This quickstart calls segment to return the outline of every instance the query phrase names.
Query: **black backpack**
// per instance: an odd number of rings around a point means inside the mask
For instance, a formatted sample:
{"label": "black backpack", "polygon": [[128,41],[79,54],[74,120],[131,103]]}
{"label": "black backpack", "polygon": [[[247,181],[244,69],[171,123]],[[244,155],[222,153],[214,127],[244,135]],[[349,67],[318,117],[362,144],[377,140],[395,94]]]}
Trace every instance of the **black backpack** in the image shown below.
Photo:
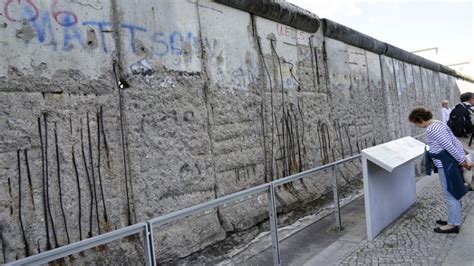
{"label": "black backpack", "polygon": [[471,120],[470,113],[467,107],[463,104],[459,104],[450,112],[449,119],[447,124],[453,133],[456,137],[467,137],[473,130],[473,126]]}

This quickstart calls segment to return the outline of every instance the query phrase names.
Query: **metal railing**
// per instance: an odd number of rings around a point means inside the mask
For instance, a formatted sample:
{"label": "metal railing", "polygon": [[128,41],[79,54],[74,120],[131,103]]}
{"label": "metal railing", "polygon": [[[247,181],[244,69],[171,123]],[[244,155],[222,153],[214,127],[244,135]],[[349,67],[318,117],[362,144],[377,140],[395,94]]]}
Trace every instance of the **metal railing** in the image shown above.
{"label": "metal railing", "polygon": [[155,218],[110,232],[74,243],[15,261],[6,265],[36,265],[49,262],[61,258],[98,246],[135,234],[143,233],[144,239],[145,261],[146,265],[155,265],[156,261],[154,249],[154,241],[153,228],[157,226],[161,226],[185,217],[235,201],[258,193],[267,192],[268,200],[268,207],[270,223],[274,265],[281,265],[281,261],[278,234],[275,188],[282,185],[307,177],[317,172],[331,168],[332,172],[332,188],[334,197],[334,205],[336,226],[340,230],[342,229],[337,176],[337,165],[357,159],[362,156],[358,154],[356,155],[286,177],[222,197],[177,211]]}

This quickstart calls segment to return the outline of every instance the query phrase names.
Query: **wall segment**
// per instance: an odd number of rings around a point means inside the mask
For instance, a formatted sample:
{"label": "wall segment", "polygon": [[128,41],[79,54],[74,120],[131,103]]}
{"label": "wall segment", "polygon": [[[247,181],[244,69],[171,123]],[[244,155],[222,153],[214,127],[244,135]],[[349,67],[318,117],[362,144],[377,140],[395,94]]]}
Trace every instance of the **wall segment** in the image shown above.
{"label": "wall segment", "polygon": [[[437,111],[440,100],[445,98],[454,103],[460,97],[455,81],[459,74],[438,66],[438,71],[390,57],[386,50],[369,49],[325,35],[323,28],[301,24],[248,12],[243,6],[238,9],[209,0],[142,1],[131,9],[128,1],[19,1],[3,0],[0,21],[1,52],[0,81],[0,249],[0,263],[7,262],[203,202],[359,153],[361,149],[404,136],[420,134],[407,120],[408,113],[413,107],[422,105]],[[157,255],[161,263],[183,258],[243,232],[250,236],[257,235],[268,219],[266,195],[258,195],[245,201],[213,210],[200,216],[186,218],[156,231]],[[278,208],[283,222],[297,218],[309,206],[323,206],[331,187],[330,172],[315,176],[277,189]],[[101,250],[75,256],[76,261],[133,263],[144,252],[138,240],[128,239]],[[339,169],[340,183],[349,191],[360,188],[361,169],[358,164],[349,164]],[[273,8],[280,8],[286,4],[271,0]],[[373,47],[385,47],[372,40]],[[118,81],[127,87],[119,90]]]}

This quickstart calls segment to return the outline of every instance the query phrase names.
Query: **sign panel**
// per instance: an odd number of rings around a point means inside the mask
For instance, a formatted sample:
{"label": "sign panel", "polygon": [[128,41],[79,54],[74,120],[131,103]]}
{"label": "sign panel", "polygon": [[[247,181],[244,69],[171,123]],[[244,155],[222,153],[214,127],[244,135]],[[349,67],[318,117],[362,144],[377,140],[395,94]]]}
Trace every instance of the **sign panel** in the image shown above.
{"label": "sign panel", "polygon": [[416,158],[424,153],[425,144],[411,137],[405,137],[400,139],[399,139],[369,148],[362,150],[362,156],[366,158],[389,172],[392,172],[394,168]]}
{"label": "sign panel", "polygon": [[367,232],[368,240],[372,240],[383,230],[407,210],[416,200],[415,163],[412,161],[424,153],[425,144],[411,137],[406,137],[363,150],[362,155],[365,205]]}

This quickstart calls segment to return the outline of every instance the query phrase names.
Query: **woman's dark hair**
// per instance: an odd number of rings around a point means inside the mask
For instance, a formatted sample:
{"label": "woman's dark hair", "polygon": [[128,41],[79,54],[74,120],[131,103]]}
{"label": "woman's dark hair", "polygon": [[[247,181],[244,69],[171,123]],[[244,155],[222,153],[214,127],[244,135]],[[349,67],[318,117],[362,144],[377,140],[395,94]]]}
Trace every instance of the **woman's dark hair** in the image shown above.
{"label": "woman's dark hair", "polygon": [[428,120],[432,119],[433,115],[430,111],[424,108],[416,108],[412,110],[409,116],[409,121],[413,123],[420,123],[424,121],[428,121]]}

